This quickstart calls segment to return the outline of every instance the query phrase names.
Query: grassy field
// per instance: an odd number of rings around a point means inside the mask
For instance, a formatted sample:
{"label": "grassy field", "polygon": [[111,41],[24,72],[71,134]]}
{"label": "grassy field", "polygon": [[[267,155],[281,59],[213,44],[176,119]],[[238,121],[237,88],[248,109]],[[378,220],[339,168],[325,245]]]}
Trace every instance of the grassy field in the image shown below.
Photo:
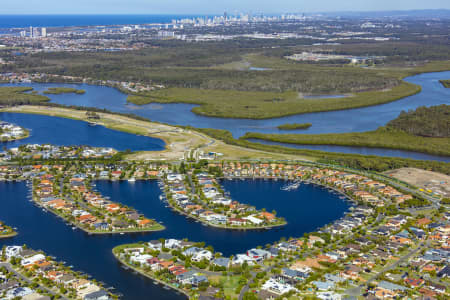
{"label": "grassy field", "polygon": [[440,80],[441,83],[444,87],[449,88],[450,88],[450,80]]}
{"label": "grassy field", "polygon": [[310,123],[293,123],[291,124],[285,124],[277,126],[278,129],[283,130],[290,130],[303,129],[307,129],[311,127],[313,125]]}
{"label": "grassy field", "polygon": [[411,135],[402,131],[384,127],[374,131],[336,134],[319,134],[315,135],[305,134],[272,134],[248,133],[241,138],[246,139],[258,139],[286,143],[293,144],[316,145],[333,145],[346,146],[369,147],[379,148],[398,149],[446,156],[450,156],[450,138],[434,138],[422,137]]}
{"label": "grassy field", "polygon": [[68,88],[60,87],[57,87],[53,88],[48,88],[48,90],[44,91],[44,94],[53,94],[57,95],[61,94],[72,93],[78,94],[80,95],[85,93],[86,91],[82,89]]}
{"label": "grassy field", "polygon": [[37,104],[42,102],[46,102],[50,100],[48,97],[34,94],[30,93],[26,93],[34,90],[29,87],[0,87],[0,105],[8,105],[31,104]]}
{"label": "grassy field", "polygon": [[376,105],[391,102],[420,92],[421,87],[408,83],[404,82],[399,85],[391,89],[380,91],[373,91],[357,93],[352,97],[335,99],[306,99],[300,98],[297,92],[286,92],[282,93],[268,92],[251,92],[220,90],[209,90],[189,88],[169,88],[138,95],[130,95],[127,100],[135,104],[160,103],[185,103],[200,104],[192,110],[196,114],[214,117],[260,119],[265,119],[298,114],[326,111],[342,110],[346,109]]}
{"label": "grassy field", "polygon": [[237,299],[239,295],[236,292],[237,287],[239,287],[239,281],[241,277],[239,276],[210,276],[209,279],[213,284],[215,284],[223,286],[225,296],[230,298],[228,299]]}

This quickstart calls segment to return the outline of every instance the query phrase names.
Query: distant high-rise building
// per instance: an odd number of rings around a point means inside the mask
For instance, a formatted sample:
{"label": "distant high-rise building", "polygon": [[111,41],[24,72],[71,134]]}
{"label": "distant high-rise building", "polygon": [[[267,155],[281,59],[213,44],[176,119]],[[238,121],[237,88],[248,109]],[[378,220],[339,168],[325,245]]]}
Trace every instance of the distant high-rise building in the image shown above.
{"label": "distant high-rise building", "polygon": [[23,31],[21,31],[20,34],[21,37],[26,37],[27,33],[25,30]]}
{"label": "distant high-rise building", "polygon": [[227,12],[224,12],[224,19],[227,20],[228,14],[227,16]]}
{"label": "distant high-rise building", "polygon": [[39,37],[40,35],[40,33],[39,28],[33,28],[33,33],[32,37],[35,38]]}
{"label": "distant high-rise building", "polygon": [[45,27],[44,27],[42,28],[41,29],[41,36],[43,37],[47,37],[47,31]]}
{"label": "distant high-rise building", "polygon": [[34,27],[30,26],[30,33],[29,34],[32,39],[33,36],[33,28]]}

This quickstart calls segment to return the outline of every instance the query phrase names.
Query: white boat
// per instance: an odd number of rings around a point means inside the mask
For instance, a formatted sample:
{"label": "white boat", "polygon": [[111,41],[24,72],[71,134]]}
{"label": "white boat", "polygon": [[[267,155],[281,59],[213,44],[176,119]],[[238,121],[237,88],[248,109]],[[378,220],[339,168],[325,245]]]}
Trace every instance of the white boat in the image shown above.
{"label": "white boat", "polygon": [[135,178],[132,178],[128,179],[128,182],[134,182],[137,180]]}
{"label": "white boat", "polygon": [[280,188],[281,190],[285,191],[289,191],[293,190],[298,189],[299,185],[300,187],[300,182],[294,182],[289,184],[288,184]]}

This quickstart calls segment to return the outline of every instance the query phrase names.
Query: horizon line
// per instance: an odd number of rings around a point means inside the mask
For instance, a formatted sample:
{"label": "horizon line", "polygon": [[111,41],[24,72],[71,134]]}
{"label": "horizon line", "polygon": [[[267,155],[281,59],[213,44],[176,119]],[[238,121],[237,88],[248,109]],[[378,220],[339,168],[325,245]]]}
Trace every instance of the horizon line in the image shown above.
{"label": "horizon line", "polygon": [[[349,10],[317,11],[301,11],[295,12],[291,11],[281,12],[250,12],[242,11],[238,13],[255,14],[253,15],[262,14],[302,14],[300,13],[309,14],[319,14],[342,13],[369,13],[392,12],[406,12],[429,11],[450,11],[450,8],[431,8],[429,9],[426,8],[422,9],[404,9],[382,10]],[[180,15],[187,16],[210,15],[220,15],[224,12],[211,13],[213,12],[207,13],[175,13],[163,12],[143,14],[143,13],[97,13],[83,12],[77,13],[55,12],[53,13],[0,13],[0,15],[17,16],[44,15],[111,15],[123,16],[132,15],[142,16],[157,15]]]}

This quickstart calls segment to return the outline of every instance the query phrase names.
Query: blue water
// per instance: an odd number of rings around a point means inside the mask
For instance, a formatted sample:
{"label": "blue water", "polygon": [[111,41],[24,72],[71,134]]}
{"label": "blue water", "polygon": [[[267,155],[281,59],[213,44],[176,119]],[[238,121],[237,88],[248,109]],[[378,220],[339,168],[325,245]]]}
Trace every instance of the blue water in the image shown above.
{"label": "blue water", "polygon": [[423,153],[402,150],[379,148],[360,147],[348,146],[324,145],[301,145],[262,140],[258,139],[248,139],[249,141],[268,145],[275,145],[299,149],[319,150],[320,151],[343,153],[349,153],[365,155],[374,155],[390,157],[398,157],[422,160],[433,160],[445,162],[450,162],[450,157],[446,156],[440,156]]}
{"label": "blue water", "polygon": [[[286,133],[276,126],[288,123],[312,123],[311,127],[305,130],[294,130],[289,133],[306,133],[310,134],[360,132],[374,130],[398,116],[402,110],[411,110],[421,106],[431,106],[443,104],[450,104],[450,90],[443,87],[438,80],[445,78],[450,78],[450,71],[445,72],[427,73],[406,78],[405,80],[422,86],[421,93],[386,104],[356,109],[304,114],[265,120],[233,119],[205,117],[190,112],[195,105],[189,104],[150,104],[140,106],[126,103],[126,95],[113,88],[83,84],[6,84],[14,86],[30,86],[39,91],[45,90],[49,87],[60,86],[81,88],[86,90],[86,94],[80,95],[73,94],[49,95],[51,101],[59,104],[103,108],[116,112],[131,113],[156,121],[176,125],[188,125],[199,128],[206,128],[225,129],[230,131],[234,137],[239,137],[248,132],[273,133]],[[398,150],[391,153],[397,156],[419,159],[423,158],[424,154]],[[366,150],[353,147],[346,147],[346,152],[363,154]],[[386,150],[372,149],[371,154],[386,156]],[[432,159],[443,160],[438,156],[428,156]]]}
{"label": "blue water", "polygon": [[427,73],[406,78],[405,80],[422,86],[422,92],[387,104],[355,109],[337,111],[303,114],[265,120],[231,119],[200,116],[190,112],[195,105],[189,104],[151,104],[139,106],[126,103],[126,95],[113,88],[101,86],[94,86],[83,84],[40,84],[36,83],[26,84],[6,84],[14,86],[29,86],[43,92],[47,87],[57,86],[74,87],[87,90],[85,94],[81,95],[70,94],[54,95],[49,95],[52,101],[60,104],[104,108],[114,112],[131,113],[153,120],[176,125],[188,125],[199,128],[206,128],[225,129],[230,131],[234,137],[239,137],[248,132],[275,133],[286,133],[276,126],[288,123],[312,123],[311,127],[305,130],[294,130],[290,133],[309,133],[313,134],[328,133],[360,132],[374,130],[398,116],[402,110],[415,109],[420,106],[432,106],[442,104],[450,104],[450,90],[443,87],[438,80],[445,78],[450,78],[450,71],[445,72]]}
{"label": "blue water", "polygon": [[0,120],[18,125],[30,130],[30,137],[12,142],[0,142],[0,147],[14,148],[24,144],[50,144],[62,146],[84,145],[98,147],[111,147],[119,151],[129,150],[134,151],[157,151],[164,150],[165,146],[165,142],[161,139],[136,135],[109,129],[102,126],[91,126],[86,122],[64,118],[39,115],[34,115],[14,113],[4,113],[0,112]]}
{"label": "blue water", "polygon": [[170,23],[172,19],[190,18],[197,17],[192,15],[0,15],[0,28],[22,28],[31,26],[36,27],[53,27],[76,26],[107,25],[141,24],[158,23]]}
{"label": "blue water", "polygon": [[301,185],[298,191],[281,191],[282,181],[265,181],[261,180],[247,181],[223,181],[224,188],[231,193],[232,198],[240,202],[252,204],[259,208],[265,207],[269,211],[276,210],[279,216],[284,216],[289,223],[283,228],[258,231],[230,231],[204,226],[169,210],[159,199],[160,191],[156,181],[119,182],[97,181],[97,188],[103,195],[110,196],[112,200],[134,207],[147,216],[162,222],[167,228],[162,232],[121,235],[104,235],[100,236],[88,235],[79,230],[74,230],[52,214],[39,209],[26,199],[28,189],[24,183],[0,183],[1,204],[0,219],[12,226],[18,228],[19,236],[6,240],[0,240],[0,249],[3,245],[26,244],[35,249],[41,249],[81,271],[85,272],[115,288],[124,295],[124,299],[184,299],[180,295],[155,285],[149,280],[121,268],[111,253],[113,247],[122,244],[161,238],[187,238],[194,241],[204,241],[227,256],[232,254],[241,253],[250,248],[279,240],[282,237],[301,236],[341,217],[349,209],[349,203],[342,200],[336,195],[319,186],[309,185]]}

